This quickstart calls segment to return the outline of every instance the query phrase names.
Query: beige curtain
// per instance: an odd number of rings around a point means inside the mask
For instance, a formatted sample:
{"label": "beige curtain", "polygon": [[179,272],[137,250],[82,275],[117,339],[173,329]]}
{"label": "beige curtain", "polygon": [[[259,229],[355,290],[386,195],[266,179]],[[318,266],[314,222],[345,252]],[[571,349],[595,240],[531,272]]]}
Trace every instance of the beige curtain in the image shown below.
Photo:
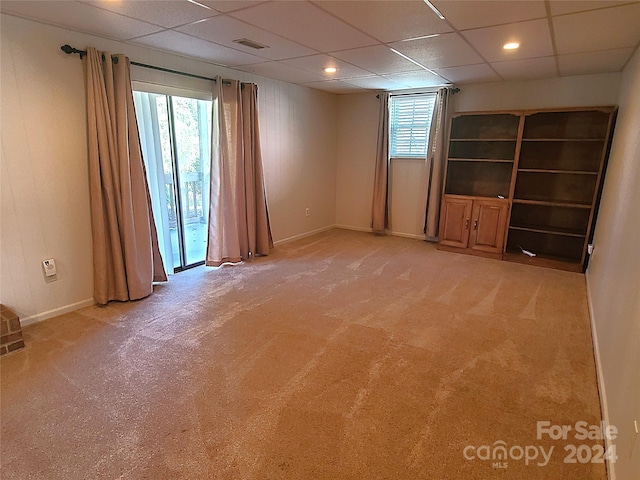
{"label": "beige curtain", "polygon": [[128,301],[142,298],[152,294],[154,281],[167,281],[159,250],[137,128],[131,85],[129,59],[121,54],[113,57],[107,52],[99,52],[94,48],[88,48],[83,60],[85,76],[88,132],[88,152],[93,245],[94,299],[99,304],[105,304],[111,300]]}
{"label": "beige curtain", "polygon": [[257,88],[255,84],[224,80],[218,78],[213,90],[213,120],[209,224],[206,265],[218,266],[226,262],[236,262],[247,260],[256,255],[267,255],[273,246],[267,207],[264,183],[258,123]]}
{"label": "beige curtain", "polygon": [[426,159],[428,176],[424,232],[428,240],[437,241],[444,171],[447,152],[447,132],[450,116],[449,107],[450,103],[449,98],[451,93],[449,88],[440,88],[437,93],[429,136]]}
{"label": "beige curtain", "polygon": [[388,204],[388,181],[389,159],[389,100],[390,94],[386,92],[379,94],[380,101],[377,146],[373,196],[372,215],[372,229],[374,233],[384,234],[389,225]]}

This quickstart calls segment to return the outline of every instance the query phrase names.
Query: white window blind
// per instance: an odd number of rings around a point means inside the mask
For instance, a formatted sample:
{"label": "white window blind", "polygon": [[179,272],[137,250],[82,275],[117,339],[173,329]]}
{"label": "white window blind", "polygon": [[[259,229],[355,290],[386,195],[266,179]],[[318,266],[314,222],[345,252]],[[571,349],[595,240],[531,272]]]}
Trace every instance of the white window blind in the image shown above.
{"label": "white window blind", "polygon": [[436,94],[425,94],[390,96],[390,157],[402,158],[425,157]]}

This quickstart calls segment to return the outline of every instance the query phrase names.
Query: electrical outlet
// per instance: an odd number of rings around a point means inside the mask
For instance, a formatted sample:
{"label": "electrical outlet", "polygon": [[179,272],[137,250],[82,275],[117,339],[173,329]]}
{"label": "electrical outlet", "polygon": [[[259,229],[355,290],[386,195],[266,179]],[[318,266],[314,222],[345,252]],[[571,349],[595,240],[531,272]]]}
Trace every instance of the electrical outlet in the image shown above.
{"label": "electrical outlet", "polygon": [[310,216],[310,209],[307,207],[305,210],[305,216],[308,217]]}
{"label": "electrical outlet", "polygon": [[42,266],[45,280],[47,283],[55,281],[58,279],[57,274],[57,270],[55,261],[52,257],[51,259],[47,259],[42,262]]}

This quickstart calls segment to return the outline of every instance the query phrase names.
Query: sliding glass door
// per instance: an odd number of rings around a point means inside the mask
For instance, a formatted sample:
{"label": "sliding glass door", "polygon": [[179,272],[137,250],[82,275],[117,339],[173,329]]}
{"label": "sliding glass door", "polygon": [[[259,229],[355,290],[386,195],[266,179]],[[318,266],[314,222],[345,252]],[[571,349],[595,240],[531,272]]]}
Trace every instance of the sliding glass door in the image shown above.
{"label": "sliding glass door", "polygon": [[204,263],[206,253],[209,188],[211,121],[211,101],[185,97],[135,91],[134,97],[144,159],[146,167],[161,252],[167,271],[178,271]]}

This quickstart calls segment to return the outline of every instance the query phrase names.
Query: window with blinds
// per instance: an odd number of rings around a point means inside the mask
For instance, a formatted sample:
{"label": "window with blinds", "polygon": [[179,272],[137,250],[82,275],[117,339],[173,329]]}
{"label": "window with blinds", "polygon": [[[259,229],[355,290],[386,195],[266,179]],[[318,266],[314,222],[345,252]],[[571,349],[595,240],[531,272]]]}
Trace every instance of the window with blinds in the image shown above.
{"label": "window with blinds", "polygon": [[389,153],[391,158],[424,158],[426,154],[429,133],[436,95],[436,93],[431,94],[402,95],[390,97],[390,124]]}

